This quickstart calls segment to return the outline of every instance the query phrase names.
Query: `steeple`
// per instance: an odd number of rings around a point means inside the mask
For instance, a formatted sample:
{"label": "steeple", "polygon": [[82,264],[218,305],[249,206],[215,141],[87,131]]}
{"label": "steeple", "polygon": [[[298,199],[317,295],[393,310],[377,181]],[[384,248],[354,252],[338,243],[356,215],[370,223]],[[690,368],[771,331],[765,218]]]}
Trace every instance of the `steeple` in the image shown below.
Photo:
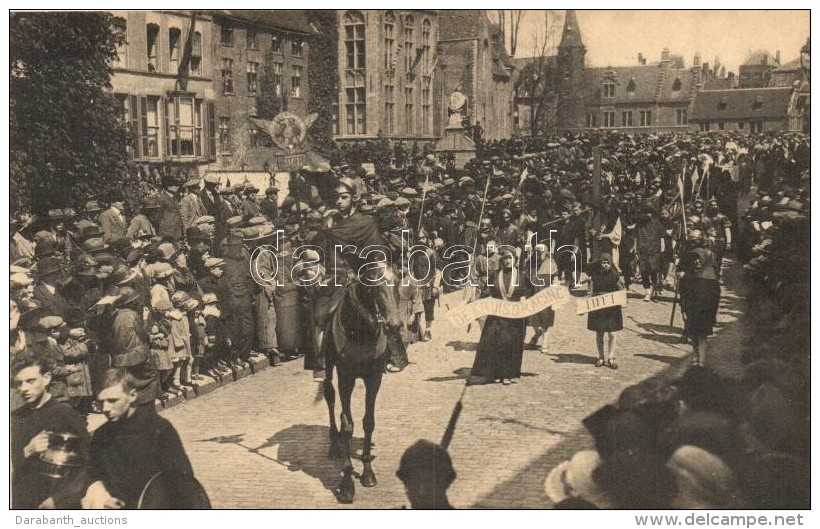
{"label": "steeple", "polygon": [[575,10],[566,10],[566,12],[562,36],[559,48],[579,47],[582,48],[584,47],[575,12]]}

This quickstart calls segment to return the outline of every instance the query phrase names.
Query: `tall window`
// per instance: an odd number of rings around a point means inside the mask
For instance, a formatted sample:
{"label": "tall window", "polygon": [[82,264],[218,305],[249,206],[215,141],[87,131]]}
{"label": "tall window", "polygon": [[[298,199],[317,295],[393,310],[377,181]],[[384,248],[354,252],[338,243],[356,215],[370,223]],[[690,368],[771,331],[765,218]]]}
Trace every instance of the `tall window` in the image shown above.
{"label": "tall window", "polygon": [[640,113],[640,126],[652,126],[652,115],[651,111],[646,110],[642,110]]}
{"label": "tall window", "polygon": [[588,128],[592,128],[597,127],[597,118],[596,114],[595,114],[590,113],[586,114],[586,125]]}
{"label": "tall window", "polygon": [[271,40],[271,53],[282,54],[282,44],[281,39],[279,35],[273,34]]}
{"label": "tall window", "polygon": [[231,152],[230,137],[230,117],[220,117],[219,122],[218,138],[218,142],[220,152]]}
{"label": "tall window", "polygon": [[429,85],[422,89],[422,134],[431,134],[430,125],[430,91]]}
{"label": "tall window", "polygon": [[340,134],[339,115],[339,106],[338,101],[334,101],[331,106],[331,111],[332,115],[331,117],[332,131],[332,135],[337,136]]}
{"label": "tall window", "polygon": [[430,50],[431,28],[431,24],[429,20],[425,19],[422,24],[422,53],[423,75],[429,75],[430,61]]}
{"label": "tall window", "polygon": [[684,125],[688,124],[688,120],[687,111],[686,109],[677,109],[676,112],[676,124],[679,125]]}
{"label": "tall window", "polygon": [[361,69],[365,68],[365,24],[363,15],[357,11],[349,11],[344,18],[345,34],[346,60],[346,69]]}
{"label": "tall window", "polygon": [[611,111],[603,112],[604,123],[604,127],[610,128],[615,127],[615,112]]}
{"label": "tall window", "polygon": [[392,134],[395,130],[395,86],[391,85],[385,85],[385,134]]}
{"label": "tall window", "polygon": [[191,57],[190,64],[190,74],[196,76],[202,76],[202,37],[200,32],[195,32],[193,36]]}
{"label": "tall window", "polygon": [[220,27],[220,43],[224,45],[230,46],[234,46],[234,37],[233,28],[229,21],[223,21]]}
{"label": "tall window", "polygon": [[346,107],[347,129],[347,135],[366,134],[366,111],[365,88],[346,88]]}
{"label": "tall window", "polygon": [[301,98],[301,86],[302,66],[292,66],[291,71],[291,89],[290,96],[294,98]]}
{"label": "tall window", "polygon": [[166,110],[168,137],[168,152],[173,156],[202,156],[203,125],[202,110],[202,101],[189,97],[180,97],[168,98]]}
{"label": "tall window", "polygon": [[223,58],[221,64],[222,64],[221,73],[223,92],[223,94],[227,95],[235,93],[234,92],[232,70],[232,59],[227,59]]}
{"label": "tall window", "polygon": [[155,24],[147,24],[147,67],[149,72],[154,72],[158,71],[158,50],[159,30],[159,26]]}
{"label": "tall window", "polygon": [[405,133],[412,134],[414,131],[414,122],[413,99],[413,87],[405,87]]}
{"label": "tall window", "polygon": [[[291,54],[296,57],[301,57],[303,53],[303,41],[295,39],[291,41]],[[363,27],[362,30],[363,33]]]}
{"label": "tall window", "polygon": [[113,19],[114,32],[122,37],[122,40],[116,45],[117,57],[117,65],[121,67],[127,67],[127,22],[125,18],[117,17]]}
{"label": "tall window", "polygon": [[391,11],[387,11],[385,15],[384,28],[384,68],[387,70],[393,70],[395,65],[395,30],[396,20],[394,15]]}
{"label": "tall window", "polygon": [[246,45],[247,49],[256,50],[258,49],[258,35],[256,29],[252,28],[248,28],[246,31]]}
{"label": "tall window", "polygon": [[272,63],[272,74],[274,86],[274,92],[277,97],[281,97],[282,95],[283,71],[283,67],[282,63]]}
{"label": "tall window", "polygon": [[180,57],[180,48],[181,30],[177,28],[169,28],[169,56],[171,69],[174,71],[178,69]]}
{"label": "tall window", "polygon": [[160,125],[158,107],[159,97],[145,97],[141,98],[142,112],[142,130],[141,139],[143,146],[143,155],[152,158],[159,157],[159,133]]}
{"label": "tall window", "polygon": [[623,126],[633,126],[633,115],[632,111],[625,111],[623,112],[622,113],[622,118]]}
{"label": "tall window", "polygon": [[614,98],[615,96],[615,84],[613,83],[605,83],[603,86],[603,97],[606,98]]}
{"label": "tall window", "polygon": [[629,83],[628,83],[626,88],[628,96],[629,95],[634,95],[634,94],[636,90],[636,84],[634,80],[635,79],[630,79]]}
{"label": "tall window", "polygon": [[403,51],[405,56],[405,67],[407,72],[411,71],[414,59],[414,41],[413,36],[415,20],[411,15],[405,16],[404,25],[404,47]]}
{"label": "tall window", "polygon": [[247,72],[248,94],[254,96],[258,94],[258,71],[259,63],[253,62],[248,62],[247,67]]}

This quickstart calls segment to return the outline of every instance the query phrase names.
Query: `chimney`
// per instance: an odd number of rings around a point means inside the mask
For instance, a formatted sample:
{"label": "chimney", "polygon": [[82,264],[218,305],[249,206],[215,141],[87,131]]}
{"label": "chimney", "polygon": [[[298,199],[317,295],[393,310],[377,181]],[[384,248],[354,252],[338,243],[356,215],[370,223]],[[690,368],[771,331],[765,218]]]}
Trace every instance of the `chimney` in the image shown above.
{"label": "chimney", "polygon": [[777,50],[776,52],[775,59],[775,63],[778,65],[780,65],[780,58],[781,54],[780,50]]}
{"label": "chimney", "polygon": [[670,54],[669,50],[666,46],[662,51],[661,57],[661,61],[666,61],[670,60]]}
{"label": "chimney", "polygon": [[646,59],[640,51],[638,54],[638,64],[641,65],[645,65],[646,63]]}
{"label": "chimney", "polygon": [[699,68],[701,64],[701,56],[699,52],[696,52],[694,56],[693,65],[694,67]]}

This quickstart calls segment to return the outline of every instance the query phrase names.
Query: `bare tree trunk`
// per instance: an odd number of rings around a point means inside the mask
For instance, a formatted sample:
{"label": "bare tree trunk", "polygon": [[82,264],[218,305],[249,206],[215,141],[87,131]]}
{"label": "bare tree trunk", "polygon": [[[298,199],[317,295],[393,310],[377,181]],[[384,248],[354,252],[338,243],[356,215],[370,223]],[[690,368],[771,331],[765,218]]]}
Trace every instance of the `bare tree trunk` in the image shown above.
{"label": "bare tree trunk", "polygon": [[510,21],[510,55],[515,57],[517,48],[520,26],[526,11],[524,10],[511,10]]}

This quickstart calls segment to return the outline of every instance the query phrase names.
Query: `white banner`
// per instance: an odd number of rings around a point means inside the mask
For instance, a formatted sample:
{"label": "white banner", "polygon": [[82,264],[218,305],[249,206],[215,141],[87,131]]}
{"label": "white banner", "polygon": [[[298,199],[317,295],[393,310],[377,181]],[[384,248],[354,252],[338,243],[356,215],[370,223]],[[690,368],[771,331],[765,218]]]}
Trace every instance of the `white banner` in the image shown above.
{"label": "white banner", "polygon": [[580,315],[610,307],[617,306],[627,306],[627,295],[626,290],[621,290],[591,297],[581,298],[577,300],[576,314]]}
{"label": "white banner", "polygon": [[484,298],[452,310],[447,315],[449,322],[454,326],[463,326],[480,317],[491,315],[514,319],[520,319],[528,317],[559,302],[569,299],[570,295],[569,290],[563,286],[551,286],[522,301],[512,302],[496,298]]}

